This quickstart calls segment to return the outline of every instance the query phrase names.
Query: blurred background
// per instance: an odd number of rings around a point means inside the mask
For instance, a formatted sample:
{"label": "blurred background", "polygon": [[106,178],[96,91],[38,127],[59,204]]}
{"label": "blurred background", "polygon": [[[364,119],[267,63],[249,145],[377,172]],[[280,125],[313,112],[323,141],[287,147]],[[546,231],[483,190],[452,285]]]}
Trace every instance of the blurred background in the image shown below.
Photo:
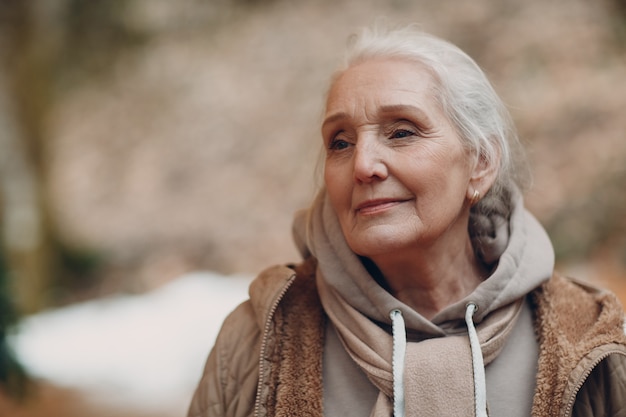
{"label": "blurred background", "polygon": [[318,130],[326,85],[350,34],[382,17],[392,24],[414,23],[461,46],[482,66],[509,107],[529,154],[535,181],[526,203],[546,227],[555,244],[560,270],[612,289],[626,302],[626,1],[461,0],[457,1],[397,0],[321,0],[313,1],[277,0],[6,0],[0,1],[0,289],[0,416],[91,416],[164,417],[183,415],[220,321],[244,296],[249,278],[270,264],[299,260],[290,238],[293,211],[308,205],[319,182],[315,173],[321,145]]}

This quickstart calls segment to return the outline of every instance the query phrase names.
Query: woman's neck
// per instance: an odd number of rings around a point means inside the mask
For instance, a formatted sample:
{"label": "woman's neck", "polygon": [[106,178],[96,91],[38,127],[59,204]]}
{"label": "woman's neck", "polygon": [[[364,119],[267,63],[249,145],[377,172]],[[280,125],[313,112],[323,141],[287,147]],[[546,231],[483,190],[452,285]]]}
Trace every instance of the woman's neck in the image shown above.
{"label": "woman's neck", "polygon": [[477,259],[469,240],[458,250],[447,250],[443,252],[435,253],[425,250],[420,250],[418,256],[414,253],[407,256],[381,261],[372,260],[380,272],[380,276],[388,290],[399,300],[411,307],[426,318],[431,319],[440,311],[470,294],[488,275],[488,269]]}

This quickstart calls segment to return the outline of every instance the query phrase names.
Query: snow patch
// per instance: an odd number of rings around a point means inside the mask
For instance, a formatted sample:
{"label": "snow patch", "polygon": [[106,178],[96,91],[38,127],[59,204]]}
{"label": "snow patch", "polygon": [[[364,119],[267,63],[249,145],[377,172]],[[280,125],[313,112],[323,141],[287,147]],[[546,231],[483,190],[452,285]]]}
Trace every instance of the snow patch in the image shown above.
{"label": "snow patch", "polygon": [[183,276],[165,286],[144,295],[112,297],[78,304],[28,317],[21,321],[10,341],[19,359],[33,376],[42,378],[67,387],[78,388],[94,400],[109,403],[107,405],[169,412],[173,415],[184,415],[202,372],[205,360],[226,315],[246,298],[250,277],[226,277],[211,273],[198,272]]}

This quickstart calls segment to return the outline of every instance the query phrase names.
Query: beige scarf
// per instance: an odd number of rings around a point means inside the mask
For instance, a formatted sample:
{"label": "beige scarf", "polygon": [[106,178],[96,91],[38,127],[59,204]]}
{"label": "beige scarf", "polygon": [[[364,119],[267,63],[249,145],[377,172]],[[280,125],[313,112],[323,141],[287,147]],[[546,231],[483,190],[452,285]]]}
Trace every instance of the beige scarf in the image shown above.
{"label": "beige scarf", "polygon": [[[336,218],[322,192],[308,214],[306,244],[318,259],[317,284],[324,309],[337,330],[342,344],[351,357],[380,391],[371,416],[392,416],[393,386],[392,359],[393,340],[391,335],[384,327],[390,324],[389,311],[380,311],[392,304],[408,317],[409,328],[417,313],[384,291],[367,272],[359,260],[347,246]],[[444,333],[416,342],[408,342],[406,349],[404,376],[406,416],[475,416],[474,405],[475,398],[472,356],[467,333],[456,328],[451,334]],[[490,313],[476,327],[485,365],[489,363],[498,355],[515,323],[522,306],[521,300]],[[377,299],[382,301],[375,305]]]}
{"label": "beige scarf", "polygon": [[[433,338],[407,344],[404,386],[405,390],[406,415],[441,416],[474,416],[474,391],[472,358],[468,337],[464,334]],[[342,344],[352,358],[380,391],[372,416],[388,416],[392,415],[393,381],[391,360],[393,346],[392,337],[388,332],[352,307],[339,295],[325,283],[322,272],[318,270],[318,286],[322,303],[329,317],[337,329]],[[477,326],[477,330],[485,365],[491,362],[500,351],[514,325],[522,306],[521,301],[502,308],[491,314]]]}

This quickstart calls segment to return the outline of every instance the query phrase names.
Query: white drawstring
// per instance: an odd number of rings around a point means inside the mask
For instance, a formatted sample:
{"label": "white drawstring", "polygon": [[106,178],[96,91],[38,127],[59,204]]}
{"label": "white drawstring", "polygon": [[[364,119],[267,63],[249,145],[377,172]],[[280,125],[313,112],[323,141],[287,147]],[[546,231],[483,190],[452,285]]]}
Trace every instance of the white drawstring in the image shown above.
{"label": "white drawstring", "polygon": [[477,417],[487,417],[486,382],[483,357],[477,333],[473,321],[473,315],[479,308],[473,303],[468,303],[466,309],[465,319],[468,330],[472,359],[474,378],[475,408],[475,413]]}
{"label": "white drawstring", "polygon": [[[404,321],[400,309],[395,309],[390,312],[392,324],[393,347],[392,358],[393,382],[393,413],[394,417],[404,417],[405,402],[404,397],[404,382],[403,378],[406,346],[406,330]],[[476,417],[488,417],[487,410],[486,387],[486,383],[484,363],[480,344],[473,320],[473,315],[479,308],[473,303],[468,303],[466,310],[465,319],[468,330],[472,360],[474,379],[475,407],[475,413]]]}
{"label": "white drawstring", "polygon": [[406,346],[406,331],[404,321],[400,310],[395,309],[390,312],[390,317],[392,321],[393,350],[392,355],[393,385],[393,413],[394,417],[404,417],[405,402],[404,399],[404,382],[403,378]]}

